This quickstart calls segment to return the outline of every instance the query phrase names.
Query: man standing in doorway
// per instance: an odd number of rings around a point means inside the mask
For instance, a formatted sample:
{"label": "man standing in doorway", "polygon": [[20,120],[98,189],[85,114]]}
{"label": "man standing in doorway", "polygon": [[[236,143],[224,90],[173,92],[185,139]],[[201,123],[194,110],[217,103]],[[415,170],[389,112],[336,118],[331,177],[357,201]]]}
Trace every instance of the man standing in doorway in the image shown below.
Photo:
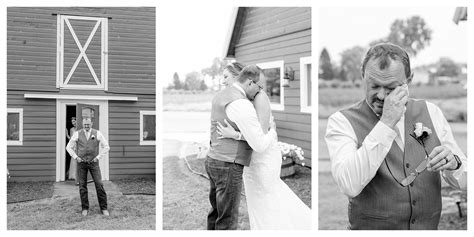
{"label": "man standing in doorway", "polygon": [[98,199],[102,215],[109,216],[109,213],[107,209],[107,196],[103,186],[99,164],[99,159],[105,155],[110,149],[107,141],[100,131],[92,128],[92,119],[87,117],[82,120],[83,128],[73,134],[66,148],[68,152],[78,163],[77,174],[83,216],[87,216],[89,207],[87,183],[87,174],[89,170],[95,183],[95,185]]}

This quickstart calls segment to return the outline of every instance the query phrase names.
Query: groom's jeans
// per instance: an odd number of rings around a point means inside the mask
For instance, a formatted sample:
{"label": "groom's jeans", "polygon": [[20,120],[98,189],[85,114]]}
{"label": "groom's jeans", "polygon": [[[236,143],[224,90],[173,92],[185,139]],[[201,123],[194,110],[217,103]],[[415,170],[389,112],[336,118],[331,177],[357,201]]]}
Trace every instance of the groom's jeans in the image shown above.
{"label": "groom's jeans", "polygon": [[212,207],[208,215],[207,224],[207,230],[237,230],[241,190],[242,192],[242,182],[243,166],[239,164],[221,161],[207,157],[205,164],[206,170],[210,179],[210,186],[209,199]]}
{"label": "groom's jeans", "polygon": [[100,169],[99,162],[77,162],[77,176],[79,184],[79,189],[81,202],[82,210],[88,210],[89,208],[88,194],[87,181],[87,174],[89,170],[94,181],[95,186],[100,208],[102,210],[107,210],[107,196],[102,182]]}

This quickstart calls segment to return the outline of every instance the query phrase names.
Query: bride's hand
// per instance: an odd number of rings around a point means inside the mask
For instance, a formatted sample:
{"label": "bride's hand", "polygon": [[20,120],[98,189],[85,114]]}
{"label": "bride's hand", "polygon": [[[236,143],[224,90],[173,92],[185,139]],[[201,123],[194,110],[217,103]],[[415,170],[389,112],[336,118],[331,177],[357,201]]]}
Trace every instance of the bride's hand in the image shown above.
{"label": "bride's hand", "polygon": [[226,124],[226,126],[224,126],[219,122],[217,122],[217,132],[220,136],[217,138],[220,139],[229,138],[237,140],[239,136],[239,133],[231,126],[227,120],[223,120]]}

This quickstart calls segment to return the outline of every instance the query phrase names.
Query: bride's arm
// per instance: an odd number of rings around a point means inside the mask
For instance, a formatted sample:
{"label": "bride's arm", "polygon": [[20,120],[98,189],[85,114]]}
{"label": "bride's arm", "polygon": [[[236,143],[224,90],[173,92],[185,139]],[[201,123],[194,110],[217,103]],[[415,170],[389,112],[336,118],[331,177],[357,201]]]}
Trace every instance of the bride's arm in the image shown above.
{"label": "bride's arm", "polygon": [[[270,119],[271,111],[270,102],[268,96],[262,91],[256,95],[254,99],[253,104],[256,110],[257,116],[260,124],[264,133],[267,134],[269,130],[270,126]],[[218,122],[217,129],[217,133],[221,136],[218,138],[230,138],[236,140],[245,140],[242,134],[238,132],[225,120],[225,126]]]}

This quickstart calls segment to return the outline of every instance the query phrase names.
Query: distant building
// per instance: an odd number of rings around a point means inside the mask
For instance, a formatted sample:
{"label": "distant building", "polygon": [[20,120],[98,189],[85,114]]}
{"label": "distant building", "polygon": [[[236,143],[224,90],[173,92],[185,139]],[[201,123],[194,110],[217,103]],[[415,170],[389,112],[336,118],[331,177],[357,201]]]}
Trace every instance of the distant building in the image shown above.
{"label": "distant building", "polygon": [[90,8],[76,7],[68,8],[8,7],[7,12],[7,121],[9,129],[7,133],[7,167],[11,176],[11,181],[64,181],[66,170],[66,132],[71,126],[71,117],[78,117],[78,126],[82,126],[81,117],[86,116],[93,118],[95,128],[99,129],[109,141],[110,153],[99,161],[103,180],[116,179],[131,176],[155,176],[155,100],[155,8]]}
{"label": "distant building", "polygon": [[[306,164],[311,164],[311,122],[312,106],[311,102],[312,94],[312,64],[311,41],[312,30],[311,21],[311,7],[240,7],[235,9],[224,51],[224,58],[232,58],[245,64],[256,64],[263,69],[266,77],[265,89],[270,98],[273,112],[278,130],[279,140],[302,147],[307,160]],[[289,78],[288,87],[285,87],[285,77]]]}

